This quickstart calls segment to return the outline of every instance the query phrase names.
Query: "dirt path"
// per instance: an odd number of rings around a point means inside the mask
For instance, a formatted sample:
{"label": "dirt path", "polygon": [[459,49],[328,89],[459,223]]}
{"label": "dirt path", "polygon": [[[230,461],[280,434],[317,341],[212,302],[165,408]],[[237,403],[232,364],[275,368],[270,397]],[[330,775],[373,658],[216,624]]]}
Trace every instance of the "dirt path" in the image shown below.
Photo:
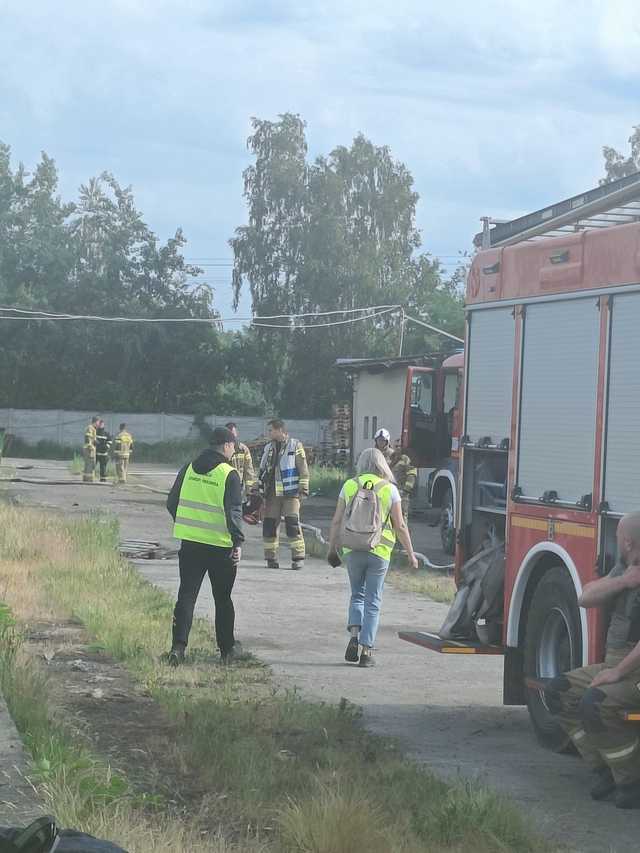
{"label": "dirt path", "polygon": [[[299,689],[304,696],[334,702],[343,697],[363,707],[367,726],[373,731],[399,738],[408,753],[441,775],[479,778],[509,795],[534,818],[540,831],[584,853],[626,853],[639,847],[640,812],[620,813],[611,803],[595,804],[588,797],[589,777],[578,758],[550,754],[538,746],[530,730],[526,710],[501,706],[501,659],[466,657],[453,659],[432,654],[397,640],[400,628],[438,628],[448,608],[389,587],[385,590],[376,669],[363,671],[343,663],[347,587],[343,570],[334,570],[317,560],[309,560],[304,572],[270,571],[263,567],[258,528],[251,528],[234,597],[238,615],[238,635],[246,647],[271,666],[278,683]],[[20,502],[50,506],[71,514],[102,508],[119,516],[123,537],[158,541],[175,548],[162,495],[133,486],[88,486],[77,483],[61,486],[14,484],[10,491]],[[173,595],[178,587],[176,561],[136,561],[144,576]],[[153,466],[138,466],[145,474],[135,482],[166,490],[171,478]],[[36,463],[29,475],[65,477],[64,463]],[[200,615],[212,615],[211,591],[203,589],[198,607]]]}

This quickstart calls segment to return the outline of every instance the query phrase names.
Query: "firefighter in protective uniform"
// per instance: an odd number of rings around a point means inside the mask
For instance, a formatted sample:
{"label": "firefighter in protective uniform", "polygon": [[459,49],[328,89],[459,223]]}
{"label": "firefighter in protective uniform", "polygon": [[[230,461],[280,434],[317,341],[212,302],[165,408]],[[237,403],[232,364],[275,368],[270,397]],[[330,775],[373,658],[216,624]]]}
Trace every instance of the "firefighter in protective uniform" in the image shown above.
{"label": "firefighter in protective uniform", "polygon": [[417,470],[411,461],[410,457],[402,451],[400,440],[397,440],[392,454],[389,463],[401,496],[402,513],[406,524],[408,522],[410,499],[415,489],[417,477]]}
{"label": "firefighter in protective uniform", "polygon": [[278,557],[279,539],[278,532],[281,519],[284,517],[286,533],[290,544],[292,561],[291,568],[295,570],[303,569],[305,556],[305,544],[300,524],[300,507],[301,499],[309,495],[309,472],[304,447],[300,441],[289,437],[286,431],[284,422],[277,418],[269,422],[271,440],[264,449],[259,470],[260,489],[265,501],[263,524],[263,539],[265,559],[269,568],[279,568]]}
{"label": "firefighter in protective uniform", "polygon": [[86,427],[84,435],[83,454],[84,461],[83,482],[94,482],[95,478],[96,456],[96,431],[99,418],[94,416]]}
{"label": "firefighter in protective uniform", "polygon": [[391,444],[391,437],[389,431],[385,428],[380,428],[375,432],[374,439],[374,446],[383,453],[388,463],[390,461],[393,451]]}
{"label": "firefighter in protective uniform", "polygon": [[100,482],[107,482],[107,469],[109,452],[111,445],[111,437],[106,430],[104,420],[100,419],[97,424],[95,442],[95,451],[100,473]]}
{"label": "firefighter in protective uniform", "polygon": [[130,457],[133,447],[133,438],[126,428],[126,423],[121,423],[119,427],[119,431],[114,440],[113,445],[113,452],[115,460],[116,474],[116,479],[117,483],[127,483],[127,475]]}
{"label": "firefighter in protective uniform", "polygon": [[618,525],[617,534],[619,560],[608,575],[586,584],[578,602],[584,608],[607,606],[612,610],[606,641],[605,662],[576,669],[549,680],[544,689],[545,700],[551,713],[556,714],[563,728],[597,777],[591,792],[592,799],[601,800],[615,793],[617,808],[640,808],[640,739],[638,729],[624,720],[624,711],[640,709],[640,511],[623,517]]}
{"label": "firefighter in protective uniform", "polygon": [[237,425],[233,422],[229,422],[224,426],[233,433],[236,442],[234,453],[229,463],[237,470],[239,475],[243,489],[244,494],[248,493],[256,487],[256,479],[251,454],[247,445],[239,441],[239,433]]}

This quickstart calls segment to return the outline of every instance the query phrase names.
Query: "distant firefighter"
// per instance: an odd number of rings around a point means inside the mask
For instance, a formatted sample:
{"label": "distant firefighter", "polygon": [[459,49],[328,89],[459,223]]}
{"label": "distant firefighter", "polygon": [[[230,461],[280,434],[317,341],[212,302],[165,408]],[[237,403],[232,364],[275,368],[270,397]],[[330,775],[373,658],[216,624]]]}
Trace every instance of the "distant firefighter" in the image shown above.
{"label": "distant firefighter", "polygon": [[107,482],[107,468],[109,451],[111,444],[111,437],[106,430],[104,420],[98,420],[96,431],[95,446],[95,452],[100,472],[100,482]]}
{"label": "distant firefighter", "polygon": [[94,482],[95,477],[96,457],[96,430],[99,420],[97,416],[94,416],[86,427],[84,435],[83,455],[84,461],[83,482]]}
{"label": "distant firefighter", "polygon": [[133,447],[133,438],[126,428],[126,423],[121,423],[119,427],[119,432],[114,439],[113,448],[116,470],[116,479],[118,483],[127,483],[127,475],[130,457]]}

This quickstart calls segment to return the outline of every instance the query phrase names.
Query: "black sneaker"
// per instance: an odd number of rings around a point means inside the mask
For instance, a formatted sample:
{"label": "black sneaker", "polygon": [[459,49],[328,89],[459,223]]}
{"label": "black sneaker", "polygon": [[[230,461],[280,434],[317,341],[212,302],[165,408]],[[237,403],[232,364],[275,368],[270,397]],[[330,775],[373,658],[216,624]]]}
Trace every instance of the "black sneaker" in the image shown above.
{"label": "black sneaker", "polygon": [[173,646],[167,656],[167,663],[173,667],[177,667],[184,663],[185,659],[185,646],[177,645]]}
{"label": "black sneaker", "polygon": [[372,650],[363,648],[363,650],[360,656],[359,663],[359,667],[371,667],[375,666],[375,661]]}
{"label": "black sneaker", "polygon": [[616,789],[616,784],[611,771],[607,766],[596,771],[597,780],[591,789],[590,794],[592,798],[597,801],[603,800],[610,796]]}
{"label": "black sneaker", "polygon": [[304,559],[297,560],[293,559],[295,560],[292,560],[291,569],[294,570],[300,570],[304,568]]}
{"label": "black sneaker", "polygon": [[268,569],[278,569],[280,568],[279,563],[277,560],[273,559],[267,559],[266,564]]}
{"label": "black sneaker", "polygon": [[347,646],[345,653],[345,661],[357,663],[359,658],[359,642],[358,637],[352,636]]}
{"label": "black sneaker", "polygon": [[620,809],[631,809],[640,808],[640,780],[626,785],[618,785],[616,791],[615,806]]}
{"label": "black sneaker", "polygon": [[244,651],[240,642],[236,641],[231,649],[226,653],[221,656],[221,660],[226,666],[244,658]]}

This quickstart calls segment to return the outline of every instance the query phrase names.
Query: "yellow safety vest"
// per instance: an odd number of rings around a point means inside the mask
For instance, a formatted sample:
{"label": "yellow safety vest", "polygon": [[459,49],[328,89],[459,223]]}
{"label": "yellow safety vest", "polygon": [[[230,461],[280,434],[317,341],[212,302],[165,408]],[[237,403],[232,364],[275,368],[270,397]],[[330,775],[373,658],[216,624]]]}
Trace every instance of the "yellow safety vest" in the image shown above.
{"label": "yellow safety vest", "polygon": [[206,474],[199,474],[189,465],[182,484],[173,532],[175,538],[221,547],[230,548],[234,546],[227,525],[224,504],[224,497],[227,478],[234,468],[227,463],[222,463]]}
{"label": "yellow safety vest", "polygon": [[[396,541],[396,535],[392,525],[390,515],[392,503],[392,497],[391,484],[387,484],[378,491],[383,522],[381,543],[370,552],[389,562]],[[362,474],[355,479],[351,479],[345,482],[343,489],[343,493],[346,505],[354,498],[360,487],[369,482],[374,486],[383,479],[373,474]],[[349,553],[349,549],[343,548],[343,553]]]}

